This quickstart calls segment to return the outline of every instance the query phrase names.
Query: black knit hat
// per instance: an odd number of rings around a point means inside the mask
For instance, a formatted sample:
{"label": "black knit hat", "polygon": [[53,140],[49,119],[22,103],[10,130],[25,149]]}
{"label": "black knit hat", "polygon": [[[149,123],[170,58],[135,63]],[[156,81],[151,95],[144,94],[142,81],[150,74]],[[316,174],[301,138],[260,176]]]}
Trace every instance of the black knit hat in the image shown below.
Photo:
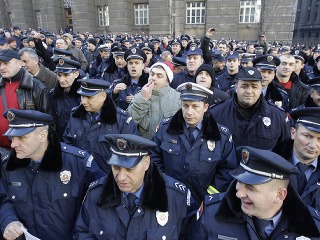
{"label": "black knit hat", "polygon": [[214,86],[215,82],[215,74],[214,70],[212,66],[207,64],[202,64],[197,70],[195,74],[195,79],[194,77],[195,81],[197,77],[201,71],[205,71],[209,73],[211,77],[212,80],[211,87]]}

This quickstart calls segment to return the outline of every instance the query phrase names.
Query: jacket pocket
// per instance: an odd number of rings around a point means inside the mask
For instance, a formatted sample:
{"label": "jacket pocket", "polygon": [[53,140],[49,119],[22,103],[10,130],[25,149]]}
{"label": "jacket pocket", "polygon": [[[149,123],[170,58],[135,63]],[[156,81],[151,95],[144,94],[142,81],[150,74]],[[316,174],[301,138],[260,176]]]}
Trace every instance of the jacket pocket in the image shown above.
{"label": "jacket pocket", "polygon": [[79,185],[77,184],[68,184],[70,185],[61,186],[57,186],[53,188],[52,188],[51,192],[52,196],[52,201],[54,201],[62,199],[66,199],[76,197],[78,197],[79,189]]}
{"label": "jacket pocket", "polygon": [[117,229],[117,225],[112,223],[105,220],[96,219],[92,219],[90,222],[89,228],[89,232],[94,235],[96,239],[101,240],[111,240],[115,239],[116,229]]}
{"label": "jacket pocket", "polygon": [[165,240],[176,240],[178,239],[178,235],[177,230],[175,225],[169,225],[167,226],[160,226],[156,228],[151,228],[147,230],[147,239],[150,240],[156,240],[160,239]]}
{"label": "jacket pocket", "polygon": [[273,139],[278,137],[278,132],[276,131],[272,131],[269,130],[265,131],[259,131],[257,132],[257,136],[264,139]]}
{"label": "jacket pocket", "polygon": [[27,197],[28,189],[25,187],[21,187],[9,186],[9,191],[8,198],[12,200],[13,202],[24,201],[24,202],[27,201]]}
{"label": "jacket pocket", "polygon": [[160,148],[170,154],[179,155],[180,151],[180,145],[172,143],[166,142],[168,141],[163,141],[160,146]]}

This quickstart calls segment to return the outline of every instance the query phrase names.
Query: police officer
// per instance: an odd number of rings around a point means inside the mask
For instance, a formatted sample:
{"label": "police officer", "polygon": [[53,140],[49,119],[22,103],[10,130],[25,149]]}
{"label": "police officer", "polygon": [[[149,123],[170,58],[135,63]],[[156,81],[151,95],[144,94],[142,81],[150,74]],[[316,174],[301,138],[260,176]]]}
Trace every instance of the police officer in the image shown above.
{"label": "police officer", "polygon": [[218,88],[221,90],[227,92],[229,92],[231,88],[235,83],[235,80],[240,67],[240,60],[238,52],[234,51],[231,51],[227,53],[226,60],[226,67],[227,71],[226,71],[218,77],[217,76]]}
{"label": "police officer", "polygon": [[137,126],[127,112],[118,108],[117,108],[107,91],[110,84],[104,80],[96,79],[82,79],[78,81],[82,84],[78,90],[77,93],[81,95],[81,104],[73,109],[71,113],[70,119],[66,128],[63,138],[65,142],[83,149],[87,150],[92,153],[100,135],[110,133],[124,133],[137,134]]}
{"label": "police officer", "polygon": [[291,129],[291,140],[290,138],[276,145],[273,151],[277,153],[299,168],[301,174],[297,176],[293,176],[291,179],[292,184],[297,190],[305,203],[319,210],[320,210],[320,187],[319,183],[320,175],[320,146],[319,142],[320,136],[320,115],[318,107],[306,107],[308,108],[299,109],[292,111],[291,116],[295,120],[295,125]]}
{"label": "police officer", "polygon": [[201,49],[195,46],[192,46],[187,53],[187,57],[186,62],[187,69],[176,75],[174,77],[171,83],[170,84],[171,87],[175,89],[180,85],[183,83],[188,82],[195,82],[194,76],[197,70],[203,63],[204,62],[203,57],[203,53]]}
{"label": "police officer", "polygon": [[262,94],[262,80],[260,72],[256,68],[250,67],[242,69],[238,74],[235,86],[235,90],[236,92],[232,98],[214,106],[209,111],[218,123],[223,123],[230,131],[233,136],[235,146],[239,146],[244,144],[263,149],[271,149],[279,142],[289,137],[289,124],[285,112],[273,104],[265,100]]}
{"label": "police officer", "polygon": [[237,150],[242,156],[240,166],[229,173],[236,179],[231,184],[224,196],[219,194],[206,196],[204,210],[201,217],[194,226],[189,239],[268,239],[272,240],[279,239],[301,239],[307,239],[305,237],[316,239],[320,238],[319,229],[319,217],[315,217],[318,212],[313,209],[309,209],[301,200],[289,182],[290,175],[297,174],[297,169],[283,158],[269,150],[262,150],[247,146],[245,147],[238,147]]}
{"label": "police officer", "polygon": [[309,78],[305,70],[305,64],[307,63],[308,59],[308,55],[301,50],[297,50],[297,49],[291,51],[291,56],[292,54],[295,58],[295,67],[294,72],[298,75],[299,81],[308,84],[309,80]]}
{"label": "police officer", "polygon": [[121,79],[115,80],[112,88],[112,96],[117,106],[125,110],[127,109],[132,100],[134,95],[148,82],[148,78],[149,74],[144,72],[144,62],[146,61],[147,57],[143,50],[139,48],[133,48],[126,51],[124,55],[124,58],[127,63],[128,73],[124,75]]}
{"label": "police officer", "polygon": [[215,119],[207,112],[209,95],[213,93],[210,90],[200,85],[193,83],[185,83],[180,85],[177,89],[181,94],[182,106],[180,110],[171,118],[164,119],[161,123],[159,128],[153,139],[156,143],[157,147],[151,150],[151,160],[166,174],[186,184],[196,201],[192,206],[199,206],[203,200],[209,186],[209,191],[225,191],[230,183],[231,179],[228,172],[237,167],[232,137],[228,129],[221,125],[216,123]]}
{"label": "police officer", "polygon": [[8,159],[3,162],[1,183],[0,188],[0,195],[7,196],[1,205],[0,216],[1,230],[5,239],[12,240],[17,238],[23,234],[22,225],[33,235],[42,239],[71,239],[75,220],[80,209],[82,199],[92,178],[93,174],[96,169],[94,166],[93,157],[86,152],[74,147],[59,142],[56,132],[52,128],[48,126],[52,119],[50,115],[33,110],[25,110],[9,109],[3,114],[9,120],[9,128],[4,135],[12,138],[11,146],[12,150]]}
{"label": "police officer", "polygon": [[102,71],[101,78],[99,75],[96,77],[103,79],[107,81],[111,84],[117,79],[121,79],[127,72],[127,63],[124,58],[124,54],[127,49],[124,45],[120,45],[122,44],[115,42],[111,47],[111,54],[108,59],[108,63]]}
{"label": "police officer", "polygon": [[186,187],[184,184],[166,175],[161,174],[157,167],[150,161],[150,157],[148,151],[156,146],[154,142],[135,135],[127,134],[108,134],[104,135],[105,141],[112,153],[111,157],[106,162],[112,166],[112,173],[96,182],[91,185],[76,222],[74,239],[82,239],[86,238],[95,239],[178,239],[187,210],[187,205],[190,204],[190,196]]}
{"label": "police officer", "polygon": [[310,91],[310,95],[307,97],[305,103],[299,108],[304,107],[320,107],[320,77],[316,77],[316,78],[309,80]]}
{"label": "police officer", "polygon": [[267,55],[263,55],[255,58],[253,61],[253,66],[256,67],[261,74],[262,80],[262,91],[264,98],[268,101],[273,103],[282,109],[286,111],[289,111],[289,99],[287,93],[283,89],[282,90],[274,80],[276,68],[280,65],[280,60],[278,57],[268,54]]}
{"label": "police officer", "polygon": [[53,116],[56,130],[61,140],[69,119],[71,110],[75,107],[79,105],[80,101],[81,101],[80,96],[77,92],[80,85],[77,81],[79,77],[79,70],[81,66],[79,62],[70,59],[65,57],[57,57],[54,62],[56,63],[56,68],[55,72],[58,77],[58,84],[50,91],[49,96],[49,102],[51,114]]}

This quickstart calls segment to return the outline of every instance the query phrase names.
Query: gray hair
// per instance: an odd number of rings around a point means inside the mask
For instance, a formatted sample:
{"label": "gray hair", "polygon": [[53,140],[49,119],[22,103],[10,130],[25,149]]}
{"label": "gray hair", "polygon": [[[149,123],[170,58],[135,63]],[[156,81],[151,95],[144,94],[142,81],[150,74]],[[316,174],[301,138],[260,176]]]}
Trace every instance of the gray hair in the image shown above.
{"label": "gray hair", "polygon": [[18,53],[20,57],[25,53],[28,53],[31,59],[36,60],[34,59],[39,59],[39,57],[34,49],[26,47],[27,48],[23,48],[18,52],[20,53]]}

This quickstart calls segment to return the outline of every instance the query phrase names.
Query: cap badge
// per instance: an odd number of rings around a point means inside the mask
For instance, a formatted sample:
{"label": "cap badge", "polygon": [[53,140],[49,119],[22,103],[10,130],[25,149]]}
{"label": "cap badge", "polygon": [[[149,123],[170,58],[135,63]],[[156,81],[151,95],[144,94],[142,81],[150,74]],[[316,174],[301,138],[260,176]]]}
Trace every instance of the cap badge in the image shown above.
{"label": "cap badge", "polygon": [[194,51],[196,47],[194,46],[193,45],[190,49],[192,50],[190,51]]}
{"label": "cap badge", "polygon": [[130,51],[134,54],[136,54],[136,48],[134,48]]}
{"label": "cap badge", "polygon": [[164,226],[168,221],[168,214],[169,216],[168,212],[164,212],[156,211],[156,218],[159,225]]}
{"label": "cap badge", "polygon": [[254,71],[253,70],[249,70],[248,73],[249,75],[253,75],[254,73]]}
{"label": "cap badge", "polygon": [[267,58],[267,62],[271,62],[273,60],[273,56],[268,56]]}
{"label": "cap badge", "polygon": [[117,139],[117,147],[121,150],[125,150],[127,146],[127,141],[123,139]]}
{"label": "cap badge", "polygon": [[299,50],[296,50],[295,53],[297,56],[299,54]]}
{"label": "cap badge", "polygon": [[265,126],[267,126],[267,127],[271,125],[271,119],[268,117],[263,117],[262,120]]}
{"label": "cap badge", "polygon": [[71,178],[71,172],[66,170],[65,170],[61,172],[60,173],[60,179],[63,184],[68,184]]}
{"label": "cap badge", "polygon": [[242,159],[243,163],[247,164],[248,163],[250,154],[248,150],[247,149],[243,149],[242,152]]}
{"label": "cap badge", "polygon": [[208,148],[211,152],[212,151],[215,149],[215,141],[208,140],[207,143]]}
{"label": "cap badge", "polygon": [[8,111],[7,114],[7,118],[9,122],[13,121],[15,117],[15,115],[12,111]]}
{"label": "cap badge", "polygon": [[145,43],[145,47],[148,47],[148,43]]}
{"label": "cap badge", "polygon": [[64,61],[65,62],[63,59],[59,59],[59,62],[58,62],[60,66],[64,65]]}
{"label": "cap badge", "polygon": [[186,87],[187,90],[192,90],[192,84],[187,84]]}
{"label": "cap badge", "polygon": [[229,54],[232,55],[235,53],[232,51],[230,51]]}

